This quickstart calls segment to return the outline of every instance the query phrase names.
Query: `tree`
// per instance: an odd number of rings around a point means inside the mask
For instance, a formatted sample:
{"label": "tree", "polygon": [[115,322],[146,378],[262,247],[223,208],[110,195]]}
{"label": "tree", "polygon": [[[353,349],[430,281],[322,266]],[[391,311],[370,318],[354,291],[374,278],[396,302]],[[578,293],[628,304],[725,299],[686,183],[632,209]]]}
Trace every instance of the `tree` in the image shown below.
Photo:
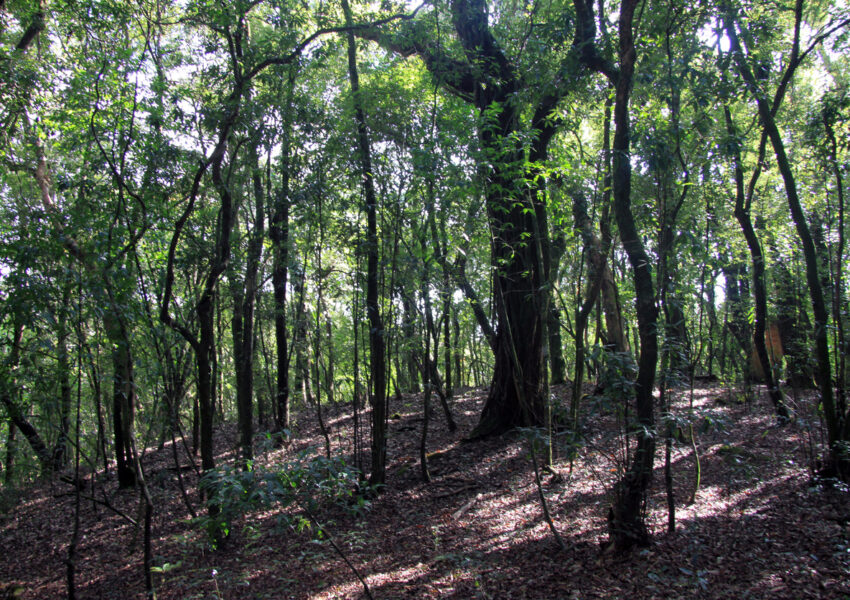
{"label": "tree", "polygon": [[807,48],[801,51],[800,37],[804,4],[803,0],[797,0],[794,11],[795,17],[793,41],[788,64],[772,105],[756,78],[738,37],[738,20],[734,8],[727,2],[722,5],[722,17],[725,31],[730,41],[730,50],[738,72],[755,101],[764,131],[773,148],[778,168],[781,174],[791,215],[802,246],[806,269],[806,275],[814,318],[814,336],[817,365],[816,377],[822,400],[827,429],[829,452],[829,463],[827,471],[845,478],[849,476],[846,442],[848,430],[845,424],[848,418],[845,407],[836,405],[831,372],[828,332],[829,320],[819,270],[819,262],[809,225],[800,200],[797,184],[775,116],[775,112],[796,69],[821,41],[835,31],[848,24],[850,20],[837,23],[831,22],[815,37]]}
{"label": "tree", "polygon": [[[386,390],[385,334],[380,311],[378,292],[379,267],[378,263],[379,253],[377,233],[377,197],[375,192],[370,143],[360,93],[360,88],[354,32],[350,28],[347,34],[348,68],[357,134],[357,153],[360,170],[367,221],[366,246],[367,261],[366,312],[369,323],[370,366],[371,384],[370,403],[372,407],[372,457],[370,482],[373,486],[385,484],[386,470]],[[348,0],[341,0],[347,27],[351,28],[353,22]]]}
{"label": "tree", "polygon": [[[541,94],[533,94],[523,83],[519,64],[508,58],[508,49],[499,40],[490,24],[486,2],[482,0],[456,0],[450,3],[450,14],[455,36],[453,40],[462,50],[460,57],[437,34],[426,19],[408,21],[395,33],[374,29],[363,30],[360,34],[403,56],[418,55],[440,85],[475,108],[478,118],[479,170],[483,177],[486,210],[492,235],[491,263],[494,273],[494,298],[498,325],[493,340],[495,366],[490,391],[479,422],[471,437],[486,436],[517,426],[543,425],[545,421],[545,400],[542,389],[543,329],[540,292],[545,277],[537,243],[548,244],[545,206],[537,192],[543,180],[534,177],[534,166],[545,161],[547,148],[556,129],[549,117],[567,90],[568,60],[556,73],[555,82]],[[432,12],[435,23],[446,17],[437,10]],[[531,141],[529,148],[522,142],[527,136]]]}
{"label": "tree", "polygon": [[636,54],[633,32],[633,19],[638,0],[622,0],[618,23],[618,66],[614,66],[600,56],[594,44],[595,30],[592,3],[576,0],[577,20],[577,32],[576,41],[579,46],[583,63],[604,74],[615,88],[612,182],[615,214],[622,245],[628,257],[632,269],[640,344],[637,375],[634,388],[636,413],[636,428],[637,446],[630,466],[615,488],[615,499],[608,518],[611,548],[620,552],[636,544],[644,544],[648,537],[643,512],[647,492],[651,479],[656,444],[654,409],[652,396],[658,352],[656,323],[658,311],[656,304],[649,258],[639,235],[631,208],[630,118],[629,103],[633,82]]}

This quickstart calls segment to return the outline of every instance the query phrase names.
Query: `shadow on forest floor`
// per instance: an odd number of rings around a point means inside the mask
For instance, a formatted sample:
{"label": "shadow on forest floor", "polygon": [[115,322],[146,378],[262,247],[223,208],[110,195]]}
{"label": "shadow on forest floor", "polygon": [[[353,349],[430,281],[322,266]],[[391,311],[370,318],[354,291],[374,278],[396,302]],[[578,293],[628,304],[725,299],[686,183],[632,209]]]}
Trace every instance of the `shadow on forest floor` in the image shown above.
{"label": "shadow on forest floor", "polygon": [[[321,515],[328,530],[367,581],[375,598],[841,598],[850,596],[850,495],[840,490],[810,485],[807,464],[808,431],[800,424],[776,428],[766,399],[752,405],[720,404],[722,390],[707,387],[696,393],[697,425],[713,424],[697,435],[702,480],[694,504],[685,504],[694,486],[695,462],[690,443],[675,443],[672,456],[677,516],[677,531],[668,534],[662,444],[658,448],[655,479],[646,512],[653,544],[621,557],[601,555],[599,543],[605,540],[608,493],[618,469],[616,421],[612,415],[586,417],[587,441],[578,450],[571,474],[565,457],[556,457],[555,466],[563,477],[547,476],[543,486],[557,527],[568,549],[559,551],[543,519],[526,442],[516,433],[473,443],[461,441],[475,424],[485,392],[467,389],[452,405],[459,430],[450,434],[438,410],[429,434],[431,484],[421,482],[418,460],[421,396],[392,400],[388,454],[388,486],[359,520],[336,508]],[[363,587],[327,541],[313,539],[310,532],[281,528],[273,510],[248,514],[237,522],[227,543],[217,551],[210,550],[202,530],[192,524],[180,494],[170,446],[147,451],[144,461],[155,501],[154,544],[157,595],[161,599],[218,598],[363,598]],[[28,488],[16,507],[0,518],[0,598],[6,585],[23,585],[22,598],[57,598],[65,596],[65,561],[73,520],[73,498],[66,483],[52,482]],[[82,598],[143,598],[141,538],[128,520],[90,500],[84,502],[77,588]],[[311,414],[301,414],[297,443],[264,453],[256,463],[272,465],[313,446],[320,453],[324,443]],[[351,455],[352,420],[339,405],[326,415],[334,454]],[[129,518],[138,517],[138,493],[118,490],[113,480],[94,491]],[[236,431],[228,425],[217,430],[219,461],[231,460]],[[182,451],[183,477],[200,512],[196,477]],[[688,403],[680,401],[676,411],[684,413]]]}

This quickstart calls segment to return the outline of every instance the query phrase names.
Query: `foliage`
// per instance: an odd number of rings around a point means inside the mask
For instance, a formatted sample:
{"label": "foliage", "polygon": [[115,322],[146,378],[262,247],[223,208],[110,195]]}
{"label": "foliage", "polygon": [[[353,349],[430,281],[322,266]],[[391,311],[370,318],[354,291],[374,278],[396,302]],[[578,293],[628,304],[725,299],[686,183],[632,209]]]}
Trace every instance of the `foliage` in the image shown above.
{"label": "foliage", "polygon": [[196,523],[207,531],[210,541],[214,545],[227,538],[238,521],[250,513],[275,508],[279,526],[292,528],[298,531],[309,530],[319,540],[325,535],[321,528],[310,516],[333,507],[341,508],[353,515],[362,515],[370,506],[370,499],[376,491],[362,481],[358,471],[339,457],[328,459],[316,449],[306,449],[285,463],[268,467],[258,467],[254,464],[244,470],[231,465],[222,465],[204,473],[200,486],[206,497],[207,505],[216,507],[216,512],[197,518]]}

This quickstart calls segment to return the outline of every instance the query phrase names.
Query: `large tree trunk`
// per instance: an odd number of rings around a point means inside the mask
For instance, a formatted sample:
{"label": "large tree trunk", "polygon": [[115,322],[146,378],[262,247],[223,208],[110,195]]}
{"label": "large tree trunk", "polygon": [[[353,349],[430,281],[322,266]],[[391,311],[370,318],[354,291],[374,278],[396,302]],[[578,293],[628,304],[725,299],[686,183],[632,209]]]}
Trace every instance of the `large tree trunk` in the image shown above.
{"label": "large tree trunk", "polygon": [[549,116],[559,100],[556,96],[545,96],[534,110],[532,126],[536,134],[527,158],[531,168],[524,165],[526,156],[516,137],[521,117],[513,96],[519,83],[489,29],[484,4],[453,2],[455,27],[470,60],[492,62],[501,82],[500,86],[481,86],[476,89],[475,102],[479,111],[479,142],[490,162],[485,191],[486,208],[491,230],[491,263],[494,269],[494,302],[498,323],[492,345],[495,359],[492,383],[478,424],[471,434],[472,438],[496,434],[515,427],[543,427],[546,423],[546,400],[544,396],[544,352],[545,320],[549,319],[546,287],[548,283],[550,253],[545,203],[545,179],[540,170],[547,157],[548,145],[556,130]]}
{"label": "large tree trunk", "polygon": [[[495,354],[495,365],[491,387],[478,425],[469,436],[473,438],[494,434],[516,426],[542,426],[545,422],[545,402],[542,392],[543,343],[545,310],[540,287],[544,278],[535,226],[540,223],[540,236],[545,234],[545,207],[538,200],[536,190],[530,193],[527,178],[530,173],[525,160],[534,158],[524,150],[521,122],[529,106],[522,106],[520,90],[523,81],[490,29],[487,3],[483,0],[451,0],[450,10],[456,36],[464,52],[464,60],[443,53],[441,45],[424,42],[419,35],[387,36],[379,29],[364,28],[357,33],[404,55],[418,54],[445,88],[476,107],[479,119],[478,137],[484,159],[479,168],[486,176],[484,193],[491,232],[491,263],[494,268],[494,302],[498,323],[496,331],[492,331],[479,303],[471,302],[476,317]],[[554,128],[551,116],[567,88],[559,81],[534,109],[535,117],[543,114],[548,127]],[[456,276],[460,284],[463,280],[461,259]],[[476,296],[469,286],[463,286],[467,298]],[[551,109],[542,114],[540,107]]]}
{"label": "large tree trunk", "polygon": [[[494,281],[494,300],[498,322],[494,344],[495,362],[492,383],[478,424],[471,434],[472,438],[500,433],[514,427],[542,426],[545,422],[545,400],[542,394],[543,340],[543,315],[539,301],[542,273],[534,237],[527,239],[527,233],[535,231],[534,213],[528,209],[528,199],[523,199],[511,171],[513,160],[503,164],[492,164],[494,171],[488,184],[487,208],[492,230],[491,262],[495,268]],[[491,127],[485,124],[481,128],[482,145],[492,152],[505,141],[503,137],[494,138]],[[506,106],[499,117],[502,131],[509,133],[514,116]]]}

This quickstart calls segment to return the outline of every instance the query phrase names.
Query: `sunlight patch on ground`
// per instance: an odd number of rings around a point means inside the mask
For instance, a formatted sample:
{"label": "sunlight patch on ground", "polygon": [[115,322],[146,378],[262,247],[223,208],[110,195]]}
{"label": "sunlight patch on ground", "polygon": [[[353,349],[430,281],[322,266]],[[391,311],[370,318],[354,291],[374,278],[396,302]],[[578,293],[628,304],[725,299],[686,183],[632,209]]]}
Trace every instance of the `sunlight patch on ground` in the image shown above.
{"label": "sunlight patch on ground", "polygon": [[[400,582],[409,582],[427,575],[429,571],[428,566],[422,562],[408,567],[402,567],[394,570],[370,574],[365,577],[367,583],[373,590],[388,582],[392,582],[396,584]],[[356,597],[363,592],[362,584],[352,576],[352,578],[307,597],[311,600],[328,600],[342,598]]]}

